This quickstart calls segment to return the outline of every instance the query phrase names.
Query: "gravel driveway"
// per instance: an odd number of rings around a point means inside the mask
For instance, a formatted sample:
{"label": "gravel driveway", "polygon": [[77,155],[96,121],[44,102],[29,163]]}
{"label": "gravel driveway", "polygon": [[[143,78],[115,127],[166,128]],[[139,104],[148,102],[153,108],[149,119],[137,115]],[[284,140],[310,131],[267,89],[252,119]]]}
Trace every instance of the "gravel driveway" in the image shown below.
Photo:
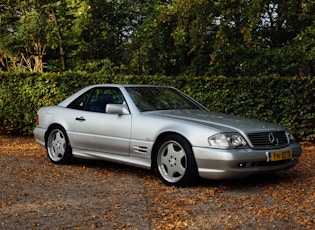
{"label": "gravel driveway", "polygon": [[191,188],[185,188],[167,187],[160,181],[155,173],[144,170],[106,162],[80,160],[70,165],[55,165],[50,162],[44,149],[37,145],[32,137],[20,137],[0,136],[0,229],[315,229],[315,146],[304,146],[300,163],[294,168],[282,172],[240,180],[226,181],[201,181],[198,186]]}

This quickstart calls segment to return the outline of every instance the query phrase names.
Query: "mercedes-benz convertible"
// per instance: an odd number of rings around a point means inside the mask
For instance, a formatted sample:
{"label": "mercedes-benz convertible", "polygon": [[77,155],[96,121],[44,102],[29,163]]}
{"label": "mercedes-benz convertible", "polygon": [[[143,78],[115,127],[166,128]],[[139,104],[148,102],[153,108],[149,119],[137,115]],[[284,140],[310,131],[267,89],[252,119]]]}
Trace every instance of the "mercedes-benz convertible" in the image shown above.
{"label": "mercedes-benz convertible", "polygon": [[105,84],[90,86],[83,89],[56,105],[39,108],[34,134],[36,141],[47,149],[48,156],[53,163],[60,164],[70,163],[73,158],[80,158],[102,160],[135,166],[156,171],[163,182],[168,185],[185,186],[192,185],[199,177],[216,180],[247,177],[259,173],[267,173],[290,168],[297,164],[300,155],[302,151],[300,145],[296,143],[291,133],[286,127],[266,122],[224,114],[212,112],[182,92],[172,87],[141,85],[127,85]]}

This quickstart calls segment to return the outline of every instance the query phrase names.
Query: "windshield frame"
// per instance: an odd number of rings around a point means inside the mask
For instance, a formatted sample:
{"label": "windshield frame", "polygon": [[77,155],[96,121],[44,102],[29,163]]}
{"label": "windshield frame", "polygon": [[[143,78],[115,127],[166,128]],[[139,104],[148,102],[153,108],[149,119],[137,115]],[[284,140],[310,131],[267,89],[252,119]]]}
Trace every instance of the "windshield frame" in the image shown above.
{"label": "windshield frame", "polygon": [[125,88],[133,102],[137,108],[141,112],[160,111],[171,110],[208,110],[205,107],[193,99],[176,88],[163,86],[127,86]]}

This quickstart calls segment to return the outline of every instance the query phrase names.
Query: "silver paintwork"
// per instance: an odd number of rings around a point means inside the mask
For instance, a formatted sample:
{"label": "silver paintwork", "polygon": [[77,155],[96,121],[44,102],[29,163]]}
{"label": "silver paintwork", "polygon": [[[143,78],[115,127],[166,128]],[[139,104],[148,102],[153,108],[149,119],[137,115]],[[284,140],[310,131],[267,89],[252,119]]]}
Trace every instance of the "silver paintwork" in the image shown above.
{"label": "silver paintwork", "polygon": [[[71,145],[74,157],[82,158],[106,160],[149,169],[152,167],[152,148],[160,136],[166,133],[176,133],[186,138],[192,147],[199,174],[202,178],[215,179],[242,178],[257,173],[262,173],[285,169],[292,167],[296,164],[301,153],[301,147],[296,143],[291,143],[280,149],[253,149],[246,133],[284,130],[285,127],[265,122],[223,114],[214,113],[205,109],[195,110],[165,110],[141,112],[136,105],[126,89],[130,85],[95,85],[84,88],[55,106],[42,107],[38,112],[40,123],[34,128],[34,135],[37,142],[43,146],[47,143],[47,130],[52,126],[59,125],[65,129]],[[118,87],[125,98],[124,104],[109,104],[106,108],[106,114],[67,108],[71,102],[84,93],[96,87]],[[238,149],[221,149],[209,147],[208,137],[221,132],[227,132],[240,133],[248,143],[249,147]],[[288,150],[292,149],[293,159],[277,164],[261,166],[254,163],[268,161],[266,152]],[[244,162],[245,166],[240,168],[238,165]],[[141,85],[137,87],[150,87]]]}

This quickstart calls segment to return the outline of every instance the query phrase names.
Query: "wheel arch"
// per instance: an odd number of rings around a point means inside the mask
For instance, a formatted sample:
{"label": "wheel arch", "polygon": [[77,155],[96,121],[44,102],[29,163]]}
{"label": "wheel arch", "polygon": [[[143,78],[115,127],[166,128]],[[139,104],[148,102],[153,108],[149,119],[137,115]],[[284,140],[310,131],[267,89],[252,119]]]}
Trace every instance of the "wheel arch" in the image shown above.
{"label": "wheel arch", "polygon": [[[66,129],[61,125],[56,123],[52,123],[48,128],[45,134],[45,147],[48,155],[51,161],[55,164],[64,164],[71,163],[73,159],[72,150]],[[56,133],[58,133],[58,138],[56,134]]]}
{"label": "wheel arch", "polygon": [[177,135],[183,138],[188,142],[191,148],[192,146],[192,145],[188,139],[186,137],[179,133],[174,131],[168,131],[166,132],[160,133],[157,137],[153,145],[151,155],[151,169],[154,170],[155,170],[156,166],[156,158],[158,143],[165,137],[169,135]]}
{"label": "wheel arch", "polygon": [[49,135],[52,130],[56,128],[60,128],[66,131],[66,129],[60,124],[56,123],[52,123],[47,129],[47,131],[45,133],[45,147],[47,147],[47,140]]}
{"label": "wheel arch", "polygon": [[[195,185],[198,181],[199,177],[198,168],[196,161],[195,155],[193,151],[191,142],[184,136],[179,133],[175,132],[164,132],[159,135],[154,144],[152,151],[151,158],[152,166],[152,170],[156,171],[159,176],[164,183],[171,186],[179,186],[183,187]],[[160,148],[165,148],[165,146],[173,145],[173,144],[179,147],[180,151],[185,151],[177,157],[177,150],[171,150],[167,161],[161,161],[161,153]],[[182,164],[182,169],[175,169],[174,171],[170,170],[171,174],[168,173],[168,170],[176,166]],[[173,158],[175,162],[171,163]],[[163,154],[166,149],[162,150]],[[181,160],[186,159],[183,161]]]}

